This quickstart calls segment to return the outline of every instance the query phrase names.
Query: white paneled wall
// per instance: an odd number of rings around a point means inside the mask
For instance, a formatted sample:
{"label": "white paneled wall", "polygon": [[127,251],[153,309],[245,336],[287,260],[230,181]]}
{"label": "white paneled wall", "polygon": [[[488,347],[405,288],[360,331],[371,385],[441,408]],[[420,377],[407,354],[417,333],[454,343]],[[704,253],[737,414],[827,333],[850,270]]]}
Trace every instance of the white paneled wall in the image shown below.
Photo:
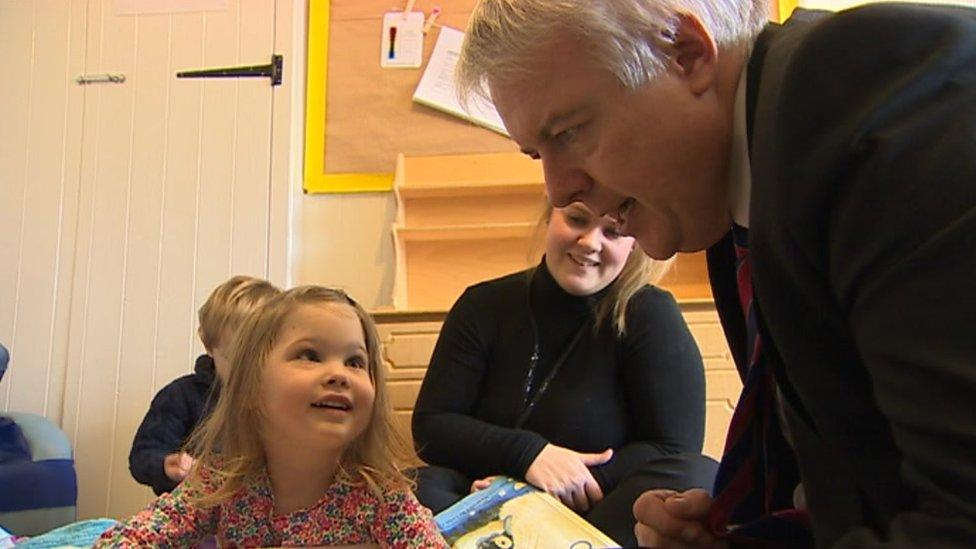
{"label": "white paneled wall", "polygon": [[[191,370],[193,359],[202,349],[196,337],[196,311],[213,288],[232,274],[253,274],[284,286],[288,279],[292,213],[296,199],[292,149],[295,89],[303,87],[301,57],[293,64],[293,25],[303,23],[304,2],[231,0],[227,11],[125,16],[115,15],[116,0],[36,1],[3,2],[0,6],[0,55],[12,63],[0,86],[0,339],[12,352],[11,369],[0,385],[0,410],[36,411],[59,423],[73,442],[79,481],[79,518],[128,515],[144,505],[150,494],[129,476],[127,458],[133,434],[157,389]],[[272,88],[267,79],[177,80],[177,70],[266,63],[274,52],[285,54],[286,74],[283,86]],[[78,86],[73,80],[82,73],[122,73],[126,83]]]}
{"label": "white paneled wall", "polygon": [[394,267],[395,263],[394,242],[391,228],[396,216],[396,205],[392,192],[309,195],[303,199],[302,232],[306,236],[302,246],[303,254],[297,280],[304,284],[319,284],[343,288],[367,309],[390,308],[393,303]]}
{"label": "white paneled wall", "polygon": [[66,369],[65,355],[77,202],[80,140],[69,144],[67,135],[80,135],[82,90],[65,76],[80,71],[84,36],[78,31],[85,7],[79,3],[4,2],[0,9],[0,59],[4,59],[4,74],[0,81],[0,263],[0,342],[12,350],[13,365],[0,385],[0,410],[32,411],[59,422]]}

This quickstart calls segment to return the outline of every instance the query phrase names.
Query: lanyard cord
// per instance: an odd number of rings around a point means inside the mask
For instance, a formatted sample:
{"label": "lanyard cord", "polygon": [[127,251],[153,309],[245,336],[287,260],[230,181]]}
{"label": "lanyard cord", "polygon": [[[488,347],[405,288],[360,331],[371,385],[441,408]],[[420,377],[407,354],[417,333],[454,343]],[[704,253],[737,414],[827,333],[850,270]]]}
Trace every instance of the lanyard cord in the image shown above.
{"label": "lanyard cord", "polygon": [[528,295],[528,308],[529,318],[534,340],[533,351],[529,359],[529,366],[523,389],[523,402],[522,409],[514,425],[515,429],[520,429],[531,414],[534,408],[546,391],[549,385],[591,324],[590,320],[585,320],[553,365],[548,374],[534,395],[531,394],[535,370],[540,358],[539,331],[532,306],[530,285]]}

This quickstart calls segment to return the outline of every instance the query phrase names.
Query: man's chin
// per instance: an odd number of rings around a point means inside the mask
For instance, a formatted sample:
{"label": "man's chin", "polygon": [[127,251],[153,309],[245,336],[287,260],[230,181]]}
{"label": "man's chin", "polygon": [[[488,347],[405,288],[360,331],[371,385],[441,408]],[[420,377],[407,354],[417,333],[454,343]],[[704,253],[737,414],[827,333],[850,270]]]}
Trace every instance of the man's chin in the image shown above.
{"label": "man's chin", "polygon": [[645,255],[652,259],[663,260],[668,259],[678,251],[677,242],[669,242],[660,238],[654,238],[661,235],[656,231],[649,231],[643,232],[637,231],[637,234],[633,235],[635,241],[637,241],[637,245]]}
{"label": "man's chin", "polygon": [[669,259],[678,253],[694,253],[706,250],[722,239],[727,232],[718,230],[704,234],[688,235],[668,241],[658,238],[654,238],[654,234],[643,235],[639,234],[635,235],[638,245],[646,255],[657,260],[664,260]]}
{"label": "man's chin", "polygon": [[656,260],[666,260],[671,258],[678,250],[673,246],[667,246],[663,243],[659,241],[646,241],[638,238],[638,244],[644,254]]}

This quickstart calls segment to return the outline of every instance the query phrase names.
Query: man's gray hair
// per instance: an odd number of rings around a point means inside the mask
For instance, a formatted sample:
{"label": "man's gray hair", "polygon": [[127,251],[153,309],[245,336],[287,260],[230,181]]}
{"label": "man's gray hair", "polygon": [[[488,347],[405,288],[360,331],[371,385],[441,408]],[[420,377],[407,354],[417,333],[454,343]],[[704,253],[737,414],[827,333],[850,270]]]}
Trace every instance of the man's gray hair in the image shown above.
{"label": "man's gray hair", "polygon": [[594,61],[614,73],[621,83],[630,88],[637,88],[657,76],[666,67],[668,46],[674,38],[678,14],[696,15],[721,48],[750,43],[760,32],[768,20],[769,11],[768,0],[481,0],[472,13],[457,69],[457,82],[461,101],[473,94],[487,96],[486,84],[488,79],[507,78],[526,72],[539,63],[539,46],[550,44],[562,38],[580,39]]}

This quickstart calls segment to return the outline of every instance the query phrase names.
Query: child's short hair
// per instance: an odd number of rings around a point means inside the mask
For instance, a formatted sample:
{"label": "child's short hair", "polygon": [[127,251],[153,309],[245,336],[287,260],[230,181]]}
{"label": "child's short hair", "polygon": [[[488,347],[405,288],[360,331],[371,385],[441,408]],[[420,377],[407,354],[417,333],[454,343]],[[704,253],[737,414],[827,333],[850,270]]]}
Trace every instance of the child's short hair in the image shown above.
{"label": "child's short hair", "polygon": [[233,370],[210,417],[192,436],[189,445],[191,454],[200,456],[191,477],[199,479],[200,468],[206,469],[207,476],[216,480],[216,485],[195,497],[195,503],[204,506],[217,505],[228,499],[239,489],[255,480],[265,464],[265,456],[259,436],[260,420],[262,414],[260,392],[263,368],[289,315],[302,305],[331,304],[347,305],[354,310],[362,326],[368,359],[368,369],[375,391],[371,420],[361,435],[348,447],[341,460],[337,481],[366,484],[379,496],[384,487],[408,485],[412,482],[403,474],[406,469],[420,465],[416,455],[395,427],[391,403],[385,381],[385,366],[382,360],[381,342],[374,322],[366,311],[342,291],[316,286],[301,286],[280,293],[264,307],[246,319],[237,332],[232,349]]}
{"label": "child's short hair", "polygon": [[244,319],[279,293],[278,289],[266,280],[244,275],[236,275],[215,288],[198,311],[200,337],[205,348],[210,352],[222,343],[220,339],[222,333],[235,332],[241,325]]}

